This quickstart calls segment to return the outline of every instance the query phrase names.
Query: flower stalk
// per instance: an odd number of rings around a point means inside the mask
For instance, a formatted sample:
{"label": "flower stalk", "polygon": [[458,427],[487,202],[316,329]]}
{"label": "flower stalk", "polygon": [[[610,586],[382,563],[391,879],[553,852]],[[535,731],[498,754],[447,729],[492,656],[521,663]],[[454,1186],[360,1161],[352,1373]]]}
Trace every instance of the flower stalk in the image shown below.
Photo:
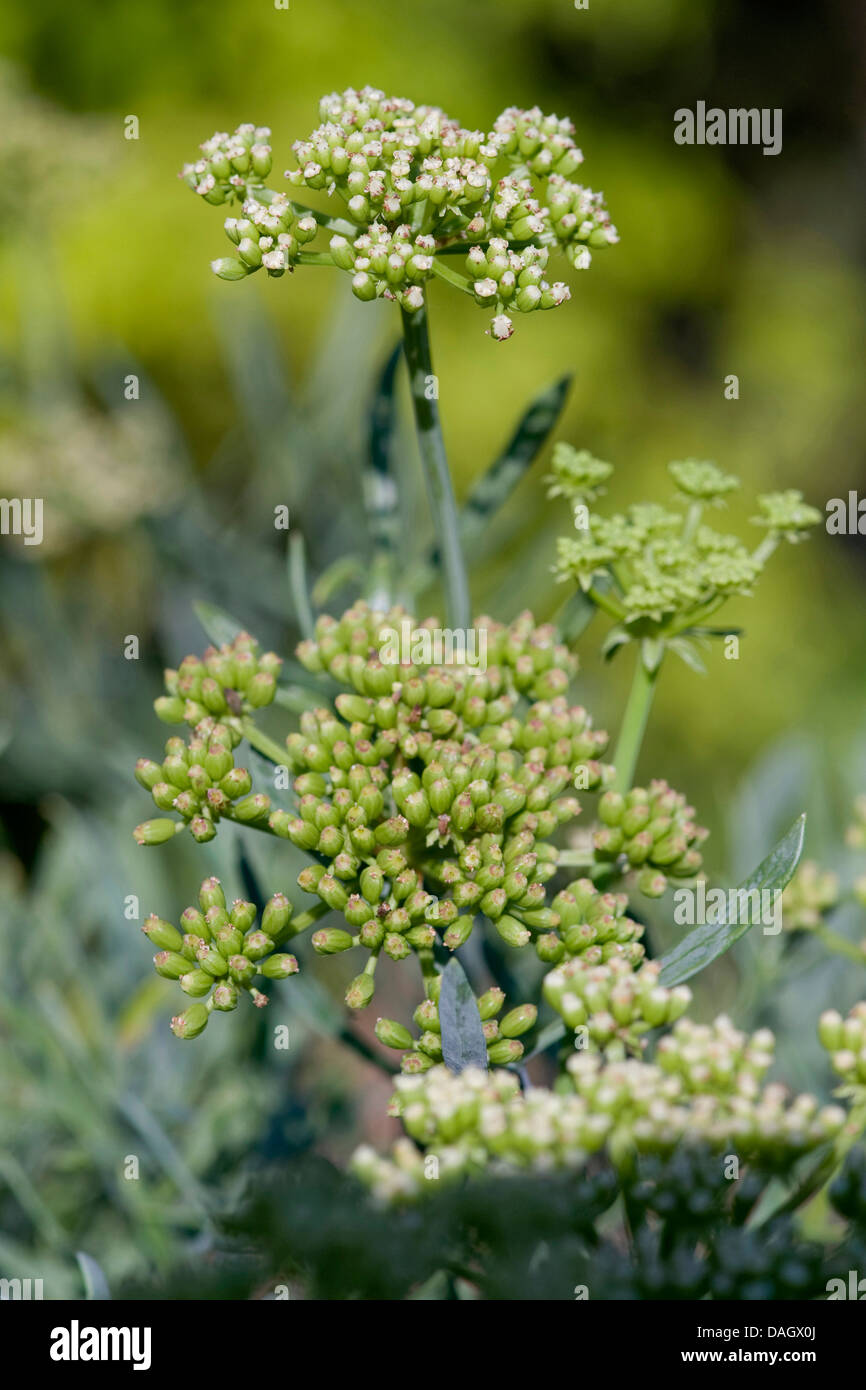
{"label": "flower stalk", "polygon": [[468,629],[471,616],[469,593],[464,560],[460,543],[457,511],[435,393],[427,311],[426,306],[414,311],[401,310],[404,343],[416,429],[432,516],[439,543],[449,625],[459,629]]}

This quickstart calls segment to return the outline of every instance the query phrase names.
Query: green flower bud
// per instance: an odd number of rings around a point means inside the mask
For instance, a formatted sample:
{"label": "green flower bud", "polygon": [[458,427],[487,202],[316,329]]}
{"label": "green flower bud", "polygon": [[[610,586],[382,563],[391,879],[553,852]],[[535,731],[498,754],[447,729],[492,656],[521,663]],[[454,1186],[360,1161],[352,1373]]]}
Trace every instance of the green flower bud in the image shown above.
{"label": "green flower bud", "polygon": [[209,877],[202,882],[199,893],[199,900],[202,911],[206,913],[212,907],[226,908],[226,899],[219,880],[214,877]]}
{"label": "green flower bud", "polygon": [[375,990],[375,980],[371,974],[364,972],[354,978],[347,987],[345,995],[345,1002],[348,1007],[355,1010],[366,1008],[372,1000]]}
{"label": "green flower bud", "polygon": [[519,1060],[524,1051],[523,1045],[515,1039],[503,1038],[488,1046],[487,1053],[489,1063],[498,1066],[505,1066]]}
{"label": "green flower bud", "polygon": [[182,934],[171,924],[159,918],[154,913],[145,919],[141,929],[151,942],[159,951],[180,952],[183,944]]}
{"label": "green flower bud", "polygon": [[413,1051],[405,1053],[401,1060],[401,1071],[406,1074],[413,1075],[429,1071],[435,1064],[432,1058],[421,1052]]}
{"label": "green flower bud", "polygon": [[233,1011],[237,1007],[239,999],[239,992],[237,987],[231,980],[219,984],[214,988],[213,997],[213,1007],[217,1010],[223,1012]]}
{"label": "green flower bud", "polygon": [[404,816],[396,816],[381,823],[375,830],[375,836],[378,843],[386,848],[395,847],[403,843],[407,839],[409,830],[409,823]]}
{"label": "green flower bud", "polygon": [[438,1062],[442,1060],[443,1052],[441,1039],[435,1032],[428,1031],[423,1033],[417,1041],[416,1046],[419,1051],[433,1060]]}
{"label": "green flower bud", "polygon": [[413,1020],[418,1028],[423,1032],[441,1033],[441,1027],[437,1004],[431,999],[427,998],[418,1005],[413,1014]]}
{"label": "green flower bud", "polygon": [[242,954],[231,958],[228,963],[230,975],[233,981],[242,986],[249,986],[256,974],[256,966]]}
{"label": "green flower bud", "polygon": [[208,1022],[209,1014],[206,1006],[196,1002],[188,1008],[185,1012],[171,1019],[171,1028],[176,1037],[183,1039],[191,1039],[203,1032]]}
{"label": "green flower bud", "polygon": [[134,772],[136,779],[145,790],[150,790],[163,779],[163,770],[157,763],[141,757],[136,764]]}
{"label": "green flower bud", "polygon": [[353,945],[353,939],[348,932],[336,927],[321,928],[312,935],[312,944],[315,951],[319,954],[326,955],[338,953],[350,949]]}
{"label": "green flower bud", "polygon": [[248,933],[243,939],[242,952],[249,960],[258,961],[270,953],[273,949],[274,944],[271,938],[262,930],[258,930]]}
{"label": "green flower bud", "polygon": [[283,893],[277,893],[271,897],[265,906],[262,916],[262,929],[277,945],[290,931],[290,924],[293,911],[292,905]]}
{"label": "green flower bud", "polygon": [[411,953],[411,949],[405,937],[395,932],[390,932],[385,935],[382,948],[391,959],[398,961],[406,959]]}
{"label": "green flower bud", "polygon": [[477,1006],[482,1022],[492,1019],[499,1013],[505,1001],[505,993],[497,986],[493,986],[477,999]]}
{"label": "green flower bud", "polygon": [[217,930],[215,934],[215,943],[221,955],[227,960],[232,956],[240,952],[243,944],[243,933],[232,926],[228,925]]}
{"label": "green flower bud", "polygon": [[405,940],[415,950],[425,950],[430,949],[436,944],[436,931],[431,925],[419,924],[410,928],[405,934]]}
{"label": "green flower bud", "polygon": [[183,699],[177,696],[158,697],[154,704],[154,709],[157,716],[161,721],[170,724],[176,724],[184,722],[184,715],[185,703]]}
{"label": "green flower bud", "polygon": [[552,932],[537,938],[535,944],[537,955],[542,962],[556,964],[562,959],[565,953],[565,947],[561,939],[556,933]]}
{"label": "green flower bud", "polygon": [[376,1022],[374,1031],[379,1041],[387,1047],[399,1050],[405,1050],[413,1047],[413,1040],[411,1035],[405,1027],[395,1020],[380,1018]]}
{"label": "green flower bud", "polygon": [[181,976],[179,982],[182,990],[189,996],[198,998],[206,996],[214,985],[214,978],[201,969],[194,969]]}
{"label": "green flower bud", "polygon": [[275,954],[270,956],[261,963],[259,968],[262,975],[271,979],[283,979],[298,972],[299,968],[296,957],[289,954]]}
{"label": "green flower bud", "polygon": [[154,846],[167,842],[177,833],[184,828],[184,822],[167,819],[155,819],[144,822],[136,827],[133,832],[133,836],[137,844],[145,846]]}
{"label": "green flower bud", "polygon": [[200,968],[217,979],[228,973],[228,966],[226,961],[215,946],[210,946],[206,943],[202,943],[196,953]]}
{"label": "green flower bud", "polygon": [[537,1008],[533,1005],[528,1003],[519,1006],[509,1012],[500,1022],[500,1031],[503,1037],[509,1039],[518,1038],[535,1026],[537,1019]]}
{"label": "green flower bud", "polygon": [[158,974],[165,978],[176,980],[187,973],[189,968],[189,962],[178,952],[171,950],[164,950],[157,953],[153,958],[155,968]]}
{"label": "green flower bud", "polygon": [[265,818],[270,810],[270,799],[265,795],[260,793],[246,797],[235,803],[233,810],[233,818],[243,823],[250,823]]}
{"label": "green flower bud", "polygon": [[247,770],[239,767],[232,767],[226,775],[219,782],[220,789],[230,801],[249,796],[252,784],[250,775]]}
{"label": "green flower bud", "polygon": [[517,948],[521,948],[529,942],[531,935],[530,931],[519,923],[513,916],[503,915],[494,922],[497,932],[508,945]]}
{"label": "green flower bud", "polygon": [[474,921],[471,915],[459,916],[446,931],[443,937],[443,944],[449,951],[455,951],[464,945],[472,932]]}

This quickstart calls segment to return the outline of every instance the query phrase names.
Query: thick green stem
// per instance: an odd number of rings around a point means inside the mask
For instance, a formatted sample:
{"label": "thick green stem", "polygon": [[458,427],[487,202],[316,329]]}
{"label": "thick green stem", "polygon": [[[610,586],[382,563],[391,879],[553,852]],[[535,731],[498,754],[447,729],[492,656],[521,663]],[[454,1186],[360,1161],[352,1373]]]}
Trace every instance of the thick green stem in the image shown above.
{"label": "thick green stem", "polygon": [[653,698],[659,667],[649,672],[639,654],[634,676],[613,760],[616,772],[613,788],[623,794],[631,788]]}
{"label": "thick green stem", "polygon": [[318,903],[303,912],[293,919],[287,940],[292,939],[312,926],[332,909],[325,903]]}
{"label": "thick green stem", "polygon": [[439,418],[430,346],[426,305],[413,313],[401,309],[405,349],[417,434],[432,515],[442,562],[449,625],[467,630],[471,620],[469,592],[460,541],[457,511]]}
{"label": "thick green stem", "polygon": [[249,716],[245,716],[241,722],[242,731],[244,736],[250,744],[271,761],[279,766],[285,765],[288,760],[287,748],[281,745],[260,730]]}

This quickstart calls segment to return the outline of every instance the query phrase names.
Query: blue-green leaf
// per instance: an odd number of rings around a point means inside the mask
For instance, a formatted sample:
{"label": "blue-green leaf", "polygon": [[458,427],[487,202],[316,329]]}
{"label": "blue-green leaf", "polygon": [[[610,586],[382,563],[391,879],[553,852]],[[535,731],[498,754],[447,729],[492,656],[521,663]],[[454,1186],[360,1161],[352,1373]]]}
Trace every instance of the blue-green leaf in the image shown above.
{"label": "blue-green leaf", "polygon": [[[725,952],[754,924],[750,921],[728,921],[726,908],[720,915],[726,920],[701,925],[691,932],[661,959],[660,983],[666,988],[681,984],[699,972]],[[782,891],[790,881],[802,855],[806,817],[804,812],[795,822],[756,869],[738,887],[737,892],[768,891]]]}
{"label": "blue-green leaf", "polygon": [[208,602],[197,601],[192,605],[200,623],[213,644],[217,646],[233,642],[235,638],[243,629],[242,624],[217,606]]}
{"label": "blue-green leaf", "polygon": [[438,1007],[444,1063],[452,1071],[458,1073],[471,1065],[487,1071],[487,1057],[486,1044],[479,1012],[473,992],[463,969],[456,957],[452,957],[443,973]]}
{"label": "blue-green leaf", "polygon": [[305,639],[312,639],[315,631],[315,619],[310,600],[307,573],[305,541],[301,532],[292,532],[289,537],[287,556],[288,579],[298,625]]}
{"label": "blue-green leaf", "polygon": [[77,1251],[76,1256],[81,1272],[85,1288],[85,1298],[89,1301],[97,1301],[110,1300],[111,1296],[105,1275],[97,1261],[83,1251]]}

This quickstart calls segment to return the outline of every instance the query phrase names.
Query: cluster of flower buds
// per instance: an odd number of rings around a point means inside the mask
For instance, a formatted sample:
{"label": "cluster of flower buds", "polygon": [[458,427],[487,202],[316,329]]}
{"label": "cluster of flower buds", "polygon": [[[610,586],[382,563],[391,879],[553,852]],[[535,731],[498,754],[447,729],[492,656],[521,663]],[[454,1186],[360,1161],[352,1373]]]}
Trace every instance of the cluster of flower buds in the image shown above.
{"label": "cluster of flower buds", "polygon": [[568,1060],[567,1072],[574,1089],[534,1087],[522,1094],[517,1077],[505,1069],[486,1074],[470,1068],[456,1076],[438,1065],[418,1075],[398,1077],[391,1112],[400,1117],[409,1138],[399,1140],[385,1157],[365,1145],[354,1153],[353,1170],[383,1201],[406,1200],[435,1189],[435,1182],[482,1171],[492,1165],[499,1173],[524,1169],[579,1168],[602,1149],[622,1173],[631,1174],[636,1155],[667,1156],[690,1145],[725,1153],[731,1146],[743,1161],[770,1167],[787,1163],[839,1136],[847,1115],[840,1106],[821,1107],[813,1095],[790,1097],[783,1086],[720,1090],[709,1080],[696,1089],[681,1074],[636,1058],[605,1060],[598,1052],[580,1051]]}
{"label": "cluster of flower buds", "polygon": [[299,971],[296,958],[275,949],[293,933],[291,902],[281,893],[274,895],[264,907],[260,928],[256,926],[256,905],[237,899],[228,907],[222,885],[212,876],[201,884],[198,906],[189,906],[180,917],[180,929],[153,914],[146,919],[142,929],[157,950],[153,963],[158,975],[178,982],[182,990],[196,1002],[171,1020],[172,1031],[181,1039],[194,1038],[204,1031],[212,1011],[233,1012],[245,991],[258,1008],[268,1004],[267,996],[253,985],[258,976],[266,980],[283,979]]}
{"label": "cluster of flower buds", "polygon": [[758,499],[763,514],[755,521],[768,528],[768,538],[752,553],[737,537],[700,523],[704,506],[719,504],[740,484],[709,462],[688,460],[668,465],[680,502],[686,505],[685,513],[656,504],[631,505],[625,513],[604,517],[588,509],[612,471],[610,466],[564,444],[554,452],[550,494],[565,497],[576,508],[581,503],[581,520],[576,534],[559,537],[555,570],[561,580],[575,580],[584,591],[593,592],[599,578],[607,583],[605,608],[619,619],[621,640],[639,636],[677,637],[734,595],[749,595],[772,549],[781,539],[800,540],[821,514],[788,494],[771,494]]}
{"label": "cluster of flower buds", "polygon": [[829,1052],[833,1069],[846,1083],[862,1087],[866,1082],[866,1002],[856,1003],[844,1019],[836,1010],[829,1010],[822,1014],[819,1023],[819,1038],[823,1047]]}
{"label": "cluster of flower buds", "polygon": [[814,1095],[791,1096],[782,1084],[759,1085],[772,1057],[773,1037],[764,1030],[751,1039],[740,1033],[723,1016],[706,1030],[683,1019],[658,1044],[655,1062],[632,1059],[605,1062],[597,1052],[579,1051],[566,1064],[576,1089],[593,1111],[609,1114],[616,1122],[607,1144],[614,1160],[634,1149],[643,1153],[669,1153],[683,1141],[722,1150],[729,1144],[744,1161],[755,1159],[765,1164],[794,1158],[836,1137],[846,1120],[845,1110],[838,1106],[821,1107]]}
{"label": "cluster of flower buds", "polygon": [[753,519],[754,524],[764,527],[771,536],[783,538],[792,543],[797,543],[806,538],[810,530],[824,521],[824,514],[804,501],[801,491],[790,489],[780,492],[761,495],[758,499],[759,515]]}
{"label": "cluster of flower buds", "polygon": [[473,245],[466,258],[466,268],[472,280],[472,291],[477,304],[494,312],[489,333],[497,340],[507,339],[514,332],[509,312],[516,310],[522,313],[558,307],[571,297],[569,287],[563,282],[549,283],[545,277],[549,253],[547,247],[531,244],[520,250],[511,249],[505,237],[495,237],[484,247]]}
{"label": "cluster of flower buds", "polygon": [[262,189],[259,197],[251,195],[244,200],[241,218],[231,217],[225,220],[224,227],[228,238],[237,248],[237,254],[212,261],[212,269],[219,277],[228,280],[242,279],[260,269],[265,269],[269,276],[276,278],[293,269],[304,246],[316,236],[319,227],[312,213],[297,213],[284,193],[267,194],[267,201],[261,201],[266,195]]}
{"label": "cluster of flower buds", "polygon": [[177,670],[165,671],[166,695],[156,699],[154,708],[161,721],[171,724],[187,723],[193,729],[188,744],[178,737],[167,740],[163,763],[140,758],[134,773],[161,811],[176,811],[182,819],[159,818],[141,823],[133,833],[139,845],[156,845],[166,842],[186,827],[199,842],[213,839],[220,818],[253,824],[266,821],[271,802],[265,794],[253,793],[250,772],[234,763],[233,751],[244,737],[244,718],[273,701],[282,660],[272,652],[260,653],[258,643],[247,633],[239,633],[232,643],[209,647],[202,658],[187,655]]}
{"label": "cluster of flower buds", "polygon": [[340,197],[345,219],[324,216],[285,199],[276,215],[274,192],[263,184],[271,168],[270,130],[243,124],[233,135],[219,132],[201,147],[201,158],[183,168],[181,177],[208,203],[244,199],[244,227],[231,218],[225,226],[239,253],[212,263],[216,274],[239,280],[262,266],[276,276],[297,262],[303,243],[322,220],[335,234],[330,243],[331,262],[352,275],[354,293],[364,300],[387,295],[412,312],[424,304],[423,284],[434,271],[434,255],[444,249],[471,245],[485,263],[482,269],[470,259],[468,281],[443,267],[443,279],[473,293],[480,304],[496,310],[489,333],[499,341],[512,335],[507,309],[555,308],[570,298],[566,285],[542,278],[548,253],[557,247],[575,269],[589,267],[592,251],[619,240],[600,195],[570,180],[583,160],[570,122],[532,109],[509,108],[499,116],[490,132],[466,129],[435,106],[420,106],[367,87],[328,95],[320,102],[320,126],[292,146],[298,166],[285,172],[292,189]]}
{"label": "cluster of flower buds", "polygon": [[364,302],[380,296],[395,300],[408,312],[417,312],[424,304],[423,285],[433,274],[433,254],[436,244],[434,238],[428,235],[413,233],[409,225],[401,224],[392,231],[382,223],[375,223],[353,241],[337,233],[330,239],[330,249],[334,264],[352,274],[352,292]]}
{"label": "cluster of flower buds", "polygon": [[738,1094],[749,1099],[757,1095],[761,1083],[773,1062],[775,1041],[771,1030],[762,1029],[751,1036],[735,1028],[728,1017],[722,1013],[711,1024],[699,1025],[687,1019],[681,1020],[673,1032],[660,1041],[656,1053],[656,1061],[665,1072],[677,1075],[690,1093]]}
{"label": "cluster of flower buds", "polygon": [[216,836],[218,820],[225,817],[242,824],[264,822],[270,809],[270,800],[266,795],[252,792],[251,776],[247,769],[235,765],[233,749],[241,738],[237,730],[209,715],[197,724],[188,743],[178,737],[172,737],[165,743],[165,758],[161,764],[145,758],[138,759],[135,769],[136,780],[149,791],[157,807],[163,811],[176,811],[182,818],[181,822],[164,817],[147,821],[135,828],[134,837],[140,845],[154,845],[166,842],[186,826],[196,841],[205,842]]}
{"label": "cluster of flower buds", "polygon": [[556,965],[570,958],[578,958],[587,966],[601,965],[615,957],[621,957],[636,967],[646,954],[640,940],[645,928],[625,915],[628,904],[627,896],[622,893],[601,892],[587,877],[571,882],[554,897],[551,906],[559,918],[559,928],[536,937],[536,951],[542,961]]}
{"label": "cluster of flower buds", "polygon": [[[383,1045],[403,1052],[400,1069],[407,1074],[415,1074],[429,1070],[443,1059],[438,1000],[442,977],[438,975],[430,980],[426,997],[414,1012],[413,1020],[421,1035],[414,1039],[407,1028],[396,1020],[378,1018],[375,1027],[376,1036]],[[497,1020],[505,1001],[505,993],[494,985],[476,1000],[486,1044],[489,1065],[503,1067],[516,1062],[523,1056],[524,1045],[518,1040],[536,1025],[538,1008],[528,1003],[517,1006]]]}
{"label": "cluster of flower buds", "polygon": [[218,132],[200,146],[201,156],[197,161],[183,165],[180,176],[188,186],[208,203],[220,205],[230,200],[245,197],[250,189],[263,187],[272,165],[269,128],[243,124],[232,133]]}
{"label": "cluster of flower buds", "polygon": [[552,472],[546,476],[549,498],[563,497],[571,503],[593,501],[606,490],[605,485],[613,472],[613,465],[597,459],[587,450],[576,450],[565,441],[558,441],[554,446],[551,462]]}
{"label": "cluster of flower buds", "polygon": [[782,917],[785,928],[789,930],[810,930],[819,926],[825,914],[839,903],[840,891],[838,876],[833,873],[821,870],[816,862],[808,860],[801,863],[784,892],[782,902]]}
{"label": "cluster of flower buds", "polygon": [[404,1200],[437,1190],[438,1184],[483,1170],[493,1162],[502,1172],[533,1165],[575,1167],[602,1147],[610,1124],[602,1117],[593,1117],[579,1097],[534,1087],[521,1094],[518,1077],[510,1071],[496,1068],[487,1074],[473,1067],[455,1075],[439,1064],[421,1075],[398,1076],[390,1113],[399,1115],[410,1138],[399,1139],[388,1156],[380,1156],[367,1144],[358,1149],[351,1160],[354,1172],[381,1200]]}
{"label": "cluster of flower buds", "polygon": [[[269,828],[319,859],[299,876],[300,886],[343,915],[352,931],[326,926],[312,936],[314,948],[328,954],[358,945],[399,960],[441,938],[452,951],[467,941],[477,912],[485,914],[508,944],[519,947],[559,926],[559,915],[546,904],[545,882],[555,873],[558,854],[548,842],[556,829],[578,813],[580,804],[570,793],[578,766],[589,790],[610,782],[610,771],[596,760],[608,742],[581,706],[569,707],[565,694],[575,659],[526,613],[508,628],[483,618],[474,631],[486,641],[486,669],[465,663],[433,664],[436,620],[414,628],[401,609],[382,615],[359,603],[339,620],[319,619],[315,641],[300,644],[298,656],[311,671],[324,671],[351,689],[337,696],[333,707],[305,712],[299,731],[287,739],[288,758],[297,775],[298,816],[275,810]],[[413,636],[402,664],[386,644],[404,625]],[[348,999],[366,1004],[372,996],[372,976],[358,976],[364,987],[350,988]],[[522,717],[516,715],[521,695],[532,702]]]}
{"label": "cluster of flower buds", "polygon": [[276,682],[283,660],[272,652],[261,653],[257,641],[247,633],[241,631],[233,641],[218,648],[208,647],[202,658],[192,655],[186,656],[177,670],[165,670],[166,696],[156,699],[154,707],[159,719],[168,724],[186,723],[193,728],[210,714],[225,720],[234,728],[233,720],[272,703],[276,692]]}
{"label": "cluster of flower buds", "polygon": [[616,1056],[639,1048],[641,1035],[652,1028],[668,1026],[680,1018],[691,1002],[691,991],[684,985],[669,990],[659,984],[659,962],[643,962],[638,969],[626,954],[611,954],[603,964],[589,964],[584,956],[577,956],[556,967],[545,976],[542,987],[544,998],[571,1029],[585,1028],[589,1041],[597,1048]]}
{"label": "cluster of flower buds", "polygon": [[623,854],[629,866],[639,869],[638,887],[646,896],[657,897],[665,892],[668,878],[693,878],[700,869],[702,861],[698,846],[707,838],[708,831],[694,823],[694,808],[687,804],[684,796],[670,788],[666,780],[652,780],[648,789],[634,788],[624,795],[614,790],[606,790],[599,800],[598,813],[602,825],[594,834],[595,857],[603,861],[617,860]]}

